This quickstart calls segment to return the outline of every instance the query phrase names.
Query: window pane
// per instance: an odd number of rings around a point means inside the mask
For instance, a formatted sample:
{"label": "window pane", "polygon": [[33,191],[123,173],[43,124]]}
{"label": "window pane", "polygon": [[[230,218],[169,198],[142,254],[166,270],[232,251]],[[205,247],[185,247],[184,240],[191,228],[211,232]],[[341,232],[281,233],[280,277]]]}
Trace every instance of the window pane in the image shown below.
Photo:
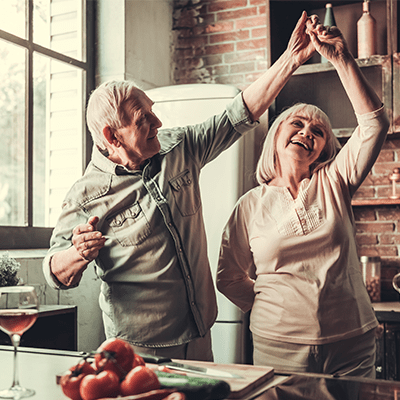
{"label": "window pane", "polygon": [[0,127],[2,147],[2,153],[0,159],[0,225],[24,226],[25,222],[25,111],[25,50],[5,41],[0,40],[0,89]]}
{"label": "window pane", "polygon": [[4,30],[15,35],[25,38],[26,33],[25,28],[26,24],[25,23],[26,14],[25,7],[25,0],[0,0],[0,29]]}
{"label": "window pane", "polygon": [[82,27],[84,26],[83,15],[83,0],[34,0],[34,41],[39,44],[68,56],[83,61],[83,32]]}
{"label": "window pane", "polygon": [[49,59],[34,52],[34,187],[33,222],[34,226],[45,227],[53,226],[57,220],[65,194],[75,181],[83,174],[83,146],[84,108],[83,99],[84,75],[82,70],[61,62]]}
{"label": "window pane", "polygon": [[49,13],[50,4],[50,0],[33,0],[33,41],[43,46],[48,47],[50,46]]}

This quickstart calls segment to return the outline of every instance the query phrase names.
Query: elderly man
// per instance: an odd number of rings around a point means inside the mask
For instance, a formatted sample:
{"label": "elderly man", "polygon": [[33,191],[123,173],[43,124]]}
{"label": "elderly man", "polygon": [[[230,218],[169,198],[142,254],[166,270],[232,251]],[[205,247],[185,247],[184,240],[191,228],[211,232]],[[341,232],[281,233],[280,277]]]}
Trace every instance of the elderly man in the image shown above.
{"label": "elderly man", "polygon": [[92,159],[83,177],[75,183],[67,195],[51,240],[51,247],[42,265],[47,280],[54,288],[65,289],[76,287],[89,263],[94,260],[97,273],[102,280],[100,303],[107,337],[119,337],[128,341],[140,352],[185,359],[212,360],[210,329],[216,319],[217,311],[216,298],[208,261],[199,187],[199,175],[202,167],[216,157],[255,125],[295,70],[313,54],[314,50],[306,33],[306,24],[316,20],[303,13],[293,33],[287,49],[277,62],[260,78],[234,99],[223,112],[196,126],[158,131],[162,124],[152,110],[153,101],[131,82],[109,82],[101,85],[92,94],[87,107],[87,121],[94,143]]}

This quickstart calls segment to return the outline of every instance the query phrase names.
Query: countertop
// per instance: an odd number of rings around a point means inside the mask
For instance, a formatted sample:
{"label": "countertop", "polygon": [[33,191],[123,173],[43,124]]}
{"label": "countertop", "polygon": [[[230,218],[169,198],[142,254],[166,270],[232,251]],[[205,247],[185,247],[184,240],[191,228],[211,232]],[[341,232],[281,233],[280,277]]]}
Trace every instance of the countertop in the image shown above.
{"label": "countertop", "polygon": [[377,303],[372,303],[372,305],[375,311],[384,312],[389,312],[391,311],[396,312],[400,312],[400,302],[375,302]]}
{"label": "countertop", "polygon": [[379,322],[400,322],[400,302],[381,302],[379,303],[372,303],[372,305],[375,311],[376,315],[377,318]]}
{"label": "countertop", "polygon": [[[274,376],[260,387],[248,395],[243,400],[255,399],[264,400],[367,400],[400,400],[400,382],[379,380],[349,378],[345,379],[317,374],[298,374],[294,375],[275,371]],[[34,389],[37,393],[31,399],[50,400],[67,400],[66,396],[62,393],[61,389],[56,383],[56,375],[66,370],[77,362],[82,355],[82,353],[51,350],[23,348],[19,353],[19,373],[21,385]],[[0,346],[0,389],[8,388],[12,380],[12,365],[13,353],[9,346]],[[237,365],[239,375],[241,366]]]}

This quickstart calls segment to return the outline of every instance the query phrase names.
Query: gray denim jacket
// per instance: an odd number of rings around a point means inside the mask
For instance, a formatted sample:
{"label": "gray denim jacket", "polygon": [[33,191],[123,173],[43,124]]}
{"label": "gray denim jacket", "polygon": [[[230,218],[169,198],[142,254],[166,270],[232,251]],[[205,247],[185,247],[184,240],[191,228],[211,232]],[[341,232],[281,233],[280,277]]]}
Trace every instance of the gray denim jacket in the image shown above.
{"label": "gray denim jacket", "polygon": [[227,106],[226,111],[198,125],[158,131],[161,148],[160,153],[151,158],[141,171],[131,171],[112,162],[95,147],[91,161],[83,177],[74,184],[65,198],[60,216],[51,239],[49,251],[43,263],[43,272],[52,288],[65,289],[50,272],[50,262],[52,255],[71,246],[72,230],[79,224],[86,223],[90,216],[99,216],[97,229],[109,238],[95,261],[96,272],[102,280],[100,300],[107,338],[117,336],[139,346],[158,347],[177,345],[188,342],[197,337],[204,336],[214,323],[217,315],[216,298],[207,255],[207,245],[202,213],[199,180],[200,169],[230,146],[245,133],[256,126],[251,120],[240,94]]}

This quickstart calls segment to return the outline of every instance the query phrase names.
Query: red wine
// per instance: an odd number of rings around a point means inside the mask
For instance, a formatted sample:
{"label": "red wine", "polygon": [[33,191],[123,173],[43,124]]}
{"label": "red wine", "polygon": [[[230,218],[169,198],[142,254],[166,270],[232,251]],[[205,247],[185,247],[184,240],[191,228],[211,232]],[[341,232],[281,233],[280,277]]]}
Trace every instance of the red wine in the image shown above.
{"label": "red wine", "polygon": [[21,335],[27,330],[34,324],[36,320],[38,315],[38,311],[34,309],[29,309],[25,310],[19,309],[4,309],[0,311],[0,329],[6,333],[10,335],[15,334]]}

